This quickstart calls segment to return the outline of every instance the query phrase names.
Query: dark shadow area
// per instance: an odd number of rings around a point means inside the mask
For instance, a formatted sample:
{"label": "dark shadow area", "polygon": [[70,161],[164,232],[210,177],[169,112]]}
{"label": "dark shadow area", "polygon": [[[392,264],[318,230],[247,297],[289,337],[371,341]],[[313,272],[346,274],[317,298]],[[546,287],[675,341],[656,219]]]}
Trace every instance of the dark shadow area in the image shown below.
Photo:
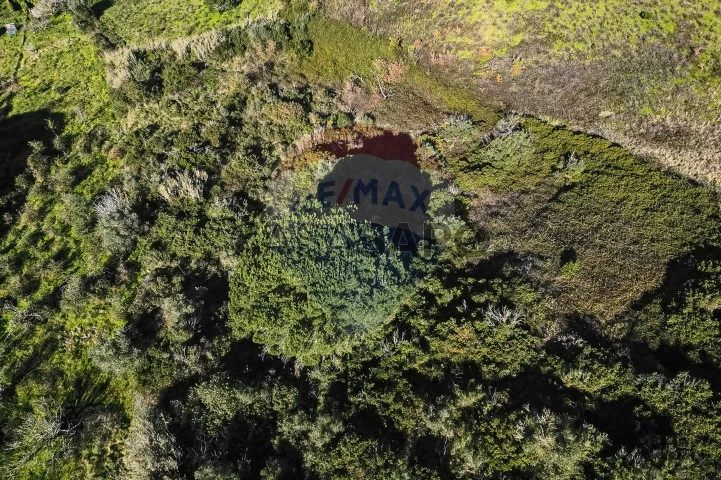
{"label": "dark shadow area", "polygon": [[564,249],[561,253],[560,259],[562,266],[577,261],[577,254],[574,248],[568,248]]}
{"label": "dark shadow area", "polygon": [[[196,413],[185,409],[179,411],[173,405],[188,405],[188,398],[192,388],[200,382],[202,378],[194,377],[177,383],[163,393],[158,405],[163,412],[167,412],[168,426],[175,438],[181,453],[180,471],[183,478],[193,478],[193,473],[210,458],[232,466],[235,471],[239,472],[242,478],[260,479],[262,470],[270,459],[276,461],[281,470],[279,478],[290,479],[303,477],[302,456],[296,447],[284,441],[276,445],[277,431],[277,419],[272,415],[258,414],[262,407],[251,411],[241,410],[222,428],[217,436],[210,437],[200,434],[196,421],[200,420]],[[292,364],[286,364],[277,358],[263,354],[262,347],[248,340],[235,343],[216,370],[231,384],[236,382],[252,387],[259,392],[267,389],[269,384],[296,386],[304,411],[313,410],[316,399],[312,397],[307,379],[294,376]]]}
{"label": "dark shadow area", "polygon": [[409,459],[412,464],[431,469],[443,478],[454,478],[450,465],[450,450],[451,446],[447,439],[436,436],[425,435],[415,440],[411,449]]}
{"label": "dark shadow area", "polygon": [[649,373],[658,372],[672,378],[683,372],[687,372],[693,377],[707,381],[712,389],[717,395],[721,393],[721,368],[709,359],[699,361],[692,359],[684,349],[677,346],[663,344],[653,351],[647,344],[640,342],[632,342],[630,350],[630,357],[636,371]]}
{"label": "dark shadow area", "polygon": [[184,277],[184,294],[196,307],[195,316],[198,320],[194,335],[187,343],[191,345],[199,343],[204,338],[212,338],[223,333],[226,329],[224,320],[216,314],[229,299],[229,293],[230,287],[226,276],[197,274]]}
{"label": "dark shadow area", "polygon": [[[12,100],[16,94],[9,92],[5,92],[0,95],[0,121],[4,121],[9,114],[12,109]],[[7,84],[3,84],[1,88],[7,88]]]}
{"label": "dark shadow area", "polygon": [[[460,364],[436,365],[439,370],[433,378],[412,369],[402,372],[403,378],[410,383],[415,393],[431,403],[437,398],[453,397],[454,391],[470,388],[478,384],[484,384],[488,389],[507,393],[510,402],[502,407],[503,412],[516,412],[528,406],[534,411],[550,410],[558,415],[586,421],[608,435],[609,443],[606,454],[611,455],[623,446],[628,452],[636,449],[648,455],[656,449],[663,448],[674,435],[672,420],[634,396],[623,396],[609,402],[581,390],[564,385],[563,381],[541,365],[534,365],[512,376],[490,381],[483,376],[483,367],[476,362],[465,362]],[[590,345],[600,351],[602,362],[610,367],[617,363],[634,364],[636,358],[629,359],[623,345],[604,335],[595,318],[577,315],[566,318],[564,332],[586,343],[566,342],[561,339],[551,339],[543,347],[546,356],[562,359],[564,363],[573,364],[584,351],[583,345]],[[523,266],[529,259],[511,253],[491,258],[466,271],[448,272],[444,275],[444,286],[449,289],[462,287],[461,278],[474,278],[501,279],[506,283],[523,276]],[[648,356],[646,372],[661,371],[668,373],[690,368],[686,358],[666,349],[653,352],[643,345]],[[455,316],[461,307],[460,298],[445,305],[435,316],[442,318]],[[430,448],[438,459],[443,453],[442,446],[430,439],[416,449]],[[717,380],[715,367],[705,373],[697,368],[694,375],[713,381]],[[670,278],[671,283],[683,282],[689,273],[675,272]],[[575,252],[569,249],[563,256],[565,261],[572,261]],[[468,308],[476,308],[485,306],[468,303]],[[378,366],[378,362],[370,361],[368,365]],[[443,464],[433,466],[441,471]],[[462,295],[467,299],[473,295]],[[428,300],[432,304],[432,294]]]}
{"label": "dark shadow area", "polygon": [[[583,340],[592,346],[609,352],[609,354],[618,350],[619,346],[617,342],[606,337],[598,326],[599,322],[595,317],[577,314],[565,316],[565,332],[573,335]],[[551,340],[547,345],[547,350],[564,358],[569,359],[576,356],[583,347],[571,346],[566,345],[555,340]],[[572,351],[572,357],[564,357],[563,352],[567,352]],[[617,360],[617,358],[610,357],[608,360]]]}
{"label": "dark shadow area", "polygon": [[409,134],[387,131],[385,131],[378,135],[368,136],[359,135],[353,142],[343,141],[332,141],[327,143],[323,143],[317,146],[317,150],[329,153],[338,158],[342,158],[350,155],[361,154],[372,155],[387,160],[401,160],[417,166],[417,146],[412,138]]}
{"label": "dark shadow area", "polygon": [[163,324],[162,313],[158,307],[154,307],[153,309],[142,313],[135,318],[132,322],[128,323],[126,330],[129,339],[133,348],[139,351],[146,351],[154,345],[156,341]]}
{"label": "dark shadow area", "polygon": [[631,305],[631,310],[639,311],[646,307],[656,300],[660,298],[664,307],[668,307],[671,302],[675,299],[683,286],[688,282],[702,277],[704,273],[699,270],[699,261],[721,259],[721,248],[717,247],[703,247],[697,249],[690,253],[681,256],[673,260],[668,263],[662,284],[657,288],[646,293]]}
{"label": "dark shadow area", "polygon": [[243,462],[241,469],[243,478],[261,478],[260,474],[267,461],[275,452],[272,441],[276,431],[276,425],[267,418],[259,417],[253,415],[239,414],[228,425],[226,436],[223,440],[222,444],[225,450],[223,459],[238,464]]}
{"label": "dark shadow area", "polygon": [[298,378],[293,375],[293,365],[289,362],[284,362],[274,356],[264,354],[262,346],[246,339],[234,343],[227,355],[222,359],[219,371],[227,373],[229,378],[241,381],[245,383],[256,383],[271,376],[279,378],[285,383],[294,384],[302,387],[306,384],[302,378]]}
{"label": "dark shadow area", "polygon": [[101,0],[92,5],[91,10],[94,16],[99,19],[106,11],[114,5],[115,1],[113,0]]}
{"label": "dark shadow area", "polygon": [[[653,314],[654,324],[644,324],[640,322],[650,321],[647,317],[639,314],[631,326],[628,340],[629,356],[634,369],[640,373],[649,373],[658,372],[668,376],[675,376],[682,372],[688,372],[695,377],[708,381],[715,393],[721,393],[721,367],[703,351],[697,352],[699,359],[690,358],[689,350],[682,345],[670,343],[673,339],[664,337],[665,319]],[[714,246],[704,246],[669,262],[663,282],[658,288],[643,295],[631,308],[631,312],[640,312],[658,301],[663,312],[679,315],[685,314],[678,309],[683,307],[685,292],[700,288],[705,281],[712,280],[716,274],[712,271],[704,271],[702,265],[706,262],[721,262],[721,248]],[[717,310],[713,315],[716,320],[721,321],[721,312]],[[652,348],[649,344],[654,345],[655,340],[661,342]]]}
{"label": "dark shadow area", "polygon": [[[470,278],[488,280],[500,279],[504,282],[516,279],[528,280],[526,272],[531,264],[535,263],[535,258],[525,255],[520,255],[514,252],[502,252],[468,267],[459,268],[444,266],[445,272],[437,273],[443,276],[443,284],[446,289],[451,290],[463,287],[464,279]],[[502,299],[495,301],[492,305],[488,303],[477,304],[465,298],[456,297],[445,305],[440,316],[446,315],[452,318],[462,307],[462,302],[466,300],[466,308],[484,308],[489,306],[514,308],[514,305]],[[432,295],[427,296],[421,292],[429,303],[434,303]]]}
{"label": "dark shadow area", "polygon": [[347,425],[352,427],[354,433],[361,437],[375,440],[385,444],[385,447],[397,452],[401,452],[406,442],[406,437],[403,432],[397,429],[394,424],[378,412],[375,407],[366,407],[360,410],[356,410],[346,421]]}
{"label": "dark shadow area", "polygon": [[673,423],[670,418],[657,414],[643,402],[636,398],[630,397],[623,397],[613,401],[601,402],[597,408],[585,412],[584,418],[608,435],[612,446],[608,450],[609,455],[623,447],[628,451],[640,450],[649,455],[655,450],[663,447],[669,438],[673,438],[674,432]]}
{"label": "dark shadow area", "polygon": [[310,476],[304,472],[302,454],[297,447],[286,440],[282,440],[275,445],[275,457],[279,462],[282,471],[277,480],[291,480],[299,478],[306,478],[309,480],[314,480],[315,476]]}
{"label": "dark shadow area", "polygon": [[[560,379],[548,377],[548,381],[556,387],[555,392],[547,390],[549,404],[544,406],[558,412],[577,414],[608,435],[611,442],[607,450],[609,455],[623,447],[630,451],[637,449],[647,454],[662,446],[674,433],[671,419],[657,413],[638,397],[626,396],[610,401],[599,400],[595,402],[590,402],[587,393],[564,387]],[[565,333],[582,340],[602,353],[604,365],[611,368],[613,364],[632,364],[638,373],[669,372],[659,366],[648,346],[644,344],[629,348],[629,357],[624,353],[623,344],[619,345],[618,341],[607,338],[598,327],[598,321],[593,317],[574,315],[566,318]],[[575,342],[565,342],[559,339],[553,339],[545,344],[545,352],[561,359],[566,363],[573,364],[578,356],[583,354],[585,347]],[[636,365],[637,359],[634,353],[642,350],[646,353],[644,370],[639,370]]]}
{"label": "dark shadow area", "polygon": [[[32,151],[29,142],[38,141],[48,145],[55,134],[48,128],[48,121],[52,122],[58,131],[62,129],[64,122],[64,115],[45,110],[25,113],[0,120],[0,215],[6,213],[15,214],[21,207],[25,197],[16,187],[16,177],[26,171],[28,158]],[[0,221],[0,235],[4,234],[9,226]]]}
{"label": "dark shadow area", "polygon": [[64,115],[45,110],[16,115],[0,120],[0,194],[7,193],[7,188],[12,186],[13,178],[24,169],[26,165],[25,161],[31,150],[27,142],[34,141],[47,142],[53,138],[53,133],[47,126],[50,120],[60,130],[64,124]]}
{"label": "dark shadow area", "polygon": [[[65,402],[63,416],[63,422],[67,425],[66,428],[71,428],[75,425],[82,426],[84,421],[88,415],[108,407],[108,402],[113,400],[109,394],[110,382],[108,378],[98,374],[98,372],[88,370],[77,376],[74,383],[74,389],[71,391],[70,396]],[[123,408],[116,404],[117,411],[121,411]]]}
{"label": "dark shadow area", "polygon": [[[228,299],[229,287],[227,278],[211,274],[206,275],[196,271],[188,270],[188,274],[181,270],[170,268],[158,269],[156,273],[158,277],[172,278],[180,272],[184,277],[183,294],[194,308],[192,315],[194,321],[193,336],[184,344],[189,346],[201,343],[203,339],[212,338],[225,332],[224,322],[217,317],[217,313]],[[133,320],[129,322],[126,328],[133,347],[141,351],[145,351],[156,345],[161,330],[164,322],[161,309],[154,305],[154,301],[145,301],[145,299],[136,299],[139,305],[149,305],[153,308],[143,308],[133,313]],[[111,263],[107,270],[112,270],[117,266]],[[163,245],[159,245],[154,248],[161,250]]]}

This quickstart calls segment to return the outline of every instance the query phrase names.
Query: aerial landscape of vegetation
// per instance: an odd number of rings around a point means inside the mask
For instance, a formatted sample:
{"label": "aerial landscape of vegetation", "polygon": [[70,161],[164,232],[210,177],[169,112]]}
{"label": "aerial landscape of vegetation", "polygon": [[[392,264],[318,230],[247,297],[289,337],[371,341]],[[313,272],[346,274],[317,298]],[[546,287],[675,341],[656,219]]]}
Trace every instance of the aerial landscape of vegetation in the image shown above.
{"label": "aerial landscape of vegetation", "polygon": [[721,45],[721,1],[650,0],[1,0],[0,5],[0,479],[716,479],[721,471]]}

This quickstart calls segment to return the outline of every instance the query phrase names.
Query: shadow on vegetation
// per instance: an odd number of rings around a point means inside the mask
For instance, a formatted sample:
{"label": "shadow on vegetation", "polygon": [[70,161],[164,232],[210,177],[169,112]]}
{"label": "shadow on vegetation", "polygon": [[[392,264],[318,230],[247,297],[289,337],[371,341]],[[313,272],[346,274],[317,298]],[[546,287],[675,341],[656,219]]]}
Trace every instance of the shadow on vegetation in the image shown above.
{"label": "shadow on vegetation", "polygon": [[74,387],[69,396],[64,402],[63,427],[69,429],[77,426],[82,428],[89,426],[84,424],[92,413],[104,411],[115,411],[122,413],[123,407],[117,403],[110,392],[111,387],[109,378],[94,371],[86,370],[79,373],[74,382]]}
{"label": "shadow on vegetation", "polygon": [[115,4],[115,0],[100,0],[100,1],[92,5],[91,10],[95,17],[99,19],[105,12]]}
{"label": "shadow on vegetation", "polygon": [[[650,334],[639,332],[644,326],[638,324],[643,318],[632,325],[629,341],[629,353],[634,368],[641,373],[650,373],[657,372],[673,376],[683,372],[688,372],[695,377],[708,381],[714,392],[721,393],[721,370],[714,361],[702,352],[700,361],[690,358],[688,351],[678,345],[673,345],[663,342],[656,348],[651,348],[644,336]],[[712,279],[715,273],[702,271],[701,264],[705,262],[721,262],[721,247],[709,246],[699,248],[670,262],[667,266],[663,283],[655,290],[647,293],[632,306],[632,311],[640,311],[659,300],[663,312],[671,312],[676,308],[685,288]],[[721,321],[721,310],[717,309],[714,314],[717,321]],[[663,322],[651,328],[663,328]]]}
{"label": "shadow on vegetation", "polygon": [[184,294],[196,307],[195,315],[199,320],[195,335],[187,342],[192,345],[198,343],[204,338],[213,338],[223,333],[226,327],[223,320],[218,317],[216,312],[220,311],[222,306],[228,301],[230,288],[227,277],[216,275],[208,276],[196,275],[185,277]]}
{"label": "shadow on vegetation", "polygon": [[[261,470],[271,458],[278,459],[283,473],[278,478],[298,478],[302,469],[302,459],[296,447],[284,441],[278,444],[274,443],[278,432],[275,418],[243,410],[234,415],[222,429],[222,433],[212,438],[198,438],[197,428],[193,421],[194,415],[184,415],[174,411],[170,428],[181,451],[180,470],[191,478],[194,472],[206,458],[197,453],[203,451],[219,452],[217,458],[223,463],[230,464],[246,478],[260,478]],[[274,357],[263,355],[262,348],[248,339],[234,344],[222,361],[218,369],[226,380],[254,386],[261,392],[269,383],[281,385],[296,385],[301,396],[301,404],[305,403],[307,408],[315,401],[310,394],[310,386],[304,378],[294,376],[292,366]],[[198,384],[199,378],[191,378],[175,384],[162,395],[159,404],[164,411],[173,411],[173,405],[179,402],[185,403],[192,387]]]}
{"label": "shadow on vegetation", "polygon": [[[7,386],[3,394],[11,394],[18,385],[31,375],[39,370],[52,356],[60,345],[58,339],[51,336],[48,336],[43,339],[35,343],[30,352],[20,357],[16,357],[12,360],[13,364],[12,368],[6,367],[8,371],[12,372]],[[2,353],[2,358],[8,359],[13,358],[12,352],[16,349],[21,349],[33,341],[32,337],[34,328],[30,328],[25,334],[19,336],[5,346]]]}
{"label": "shadow on vegetation", "polygon": [[[432,378],[414,369],[403,371],[403,378],[408,381],[415,393],[432,403],[434,399],[452,397],[456,392],[481,383],[491,391],[506,392],[510,401],[501,408],[509,413],[529,406],[534,411],[549,410],[559,415],[583,419],[608,435],[609,443],[606,449],[609,456],[623,446],[628,452],[636,449],[649,455],[656,449],[666,447],[665,442],[674,434],[672,418],[657,412],[642,399],[626,394],[612,400],[589,397],[590,393],[565,385],[561,379],[540,365],[534,365],[512,376],[490,381],[483,378],[483,369],[475,362],[464,362],[454,365],[446,365]],[[630,359],[618,348],[618,343],[602,334],[596,318],[576,315],[566,319],[566,333],[580,339],[601,353],[603,363],[610,367],[618,363],[630,363],[639,372],[661,371],[666,374],[690,371],[694,376],[708,380],[717,392],[721,382],[718,369],[711,364],[694,365],[680,350],[664,347],[653,353],[645,343],[631,345]],[[379,432],[383,432],[383,439],[396,438],[390,443],[395,450],[409,442],[414,460],[418,465],[431,466],[441,472],[447,472],[445,444],[438,438],[405,439],[403,434],[387,424],[387,418],[376,412],[363,411],[356,414],[359,418],[355,423],[369,427],[357,429],[359,434],[378,439]],[[511,253],[493,257],[465,272],[450,272],[445,275],[444,286],[450,289],[462,286],[462,278],[501,278],[505,284],[514,277],[523,276],[524,266],[530,260]],[[688,261],[682,259],[669,265],[667,280],[660,290],[668,296],[699,272],[688,268]],[[547,355],[564,359],[564,363],[574,363],[584,352],[584,345],[554,339],[545,344],[544,349]],[[434,316],[441,318],[451,318],[458,315],[461,299],[452,301]],[[333,396],[343,403],[348,391],[344,384],[332,388]],[[718,255],[718,251],[704,251],[703,255]],[[376,361],[372,360],[365,365],[381,365]],[[573,257],[570,251],[565,257]],[[703,254],[697,251],[696,258]]]}
{"label": "shadow on vegetation", "polygon": [[657,288],[646,293],[631,306],[631,310],[640,311],[652,303],[660,298],[664,307],[668,307],[687,282],[698,278],[703,275],[699,270],[698,265],[699,261],[706,260],[721,259],[721,248],[717,247],[703,247],[674,259],[668,263],[662,284]]}
{"label": "shadow on vegetation", "polygon": [[[47,144],[53,137],[53,133],[48,127],[48,121],[52,122],[57,128],[61,129],[64,122],[64,115],[46,110],[42,110],[16,115],[0,120],[0,214],[9,213],[15,214],[21,206],[24,197],[15,187],[15,178],[26,170],[28,158],[32,151],[29,142],[34,141],[39,141]],[[0,235],[5,233],[7,226],[0,222]]]}
{"label": "shadow on vegetation", "polygon": [[247,383],[256,383],[270,376],[280,377],[286,383],[300,385],[305,383],[293,375],[293,365],[274,356],[264,355],[262,346],[249,340],[242,340],[234,344],[222,361],[222,371],[226,372],[230,378]]}

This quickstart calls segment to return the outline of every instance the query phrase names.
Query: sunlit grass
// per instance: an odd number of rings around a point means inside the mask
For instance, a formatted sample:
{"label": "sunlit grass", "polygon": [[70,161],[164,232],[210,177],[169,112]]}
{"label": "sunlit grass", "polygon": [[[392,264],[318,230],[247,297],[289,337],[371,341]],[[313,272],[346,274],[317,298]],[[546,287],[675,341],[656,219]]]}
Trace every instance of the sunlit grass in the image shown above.
{"label": "sunlit grass", "polygon": [[[63,15],[53,19],[52,24],[46,29],[35,32],[28,31],[23,54],[24,58],[17,76],[16,92],[12,99],[12,114],[18,114],[46,109],[50,109],[65,114],[66,133],[71,134],[87,131],[94,125],[107,122],[113,118],[109,104],[109,89],[105,80],[104,66],[90,40],[73,25],[69,15]],[[6,70],[11,62],[4,59],[0,62],[0,68]]]}
{"label": "sunlit grass", "polygon": [[271,15],[278,12],[282,6],[281,0],[245,0],[239,6],[224,12],[213,11],[201,0],[184,0],[180,2],[169,0],[152,1],[148,0],[119,0],[101,16],[101,23],[116,35],[131,44],[144,44],[162,40],[169,40],[181,37],[199,34],[207,30],[241,22],[245,19]]}

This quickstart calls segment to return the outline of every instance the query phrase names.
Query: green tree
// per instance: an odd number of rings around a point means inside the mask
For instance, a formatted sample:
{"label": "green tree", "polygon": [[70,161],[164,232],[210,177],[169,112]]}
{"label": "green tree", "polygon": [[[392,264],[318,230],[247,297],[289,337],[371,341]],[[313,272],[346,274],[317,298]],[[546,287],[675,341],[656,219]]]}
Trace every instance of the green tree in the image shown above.
{"label": "green tree", "polygon": [[387,229],[381,230],[366,223],[358,223],[351,219],[347,211],[339,209],[322,213],[314,209],[302,209],[284,215],[271,217],[262,223],[242,254],[231,283],[230,306],[231,324],[236,336],[251,335],[256,342],[266,345],[270,353],[298,358],[304,364],[314,363],[322,357],[345,350],[354,339],[380,326],[391,317],[398,305],[412,289],[417,265],[393,246]]}

